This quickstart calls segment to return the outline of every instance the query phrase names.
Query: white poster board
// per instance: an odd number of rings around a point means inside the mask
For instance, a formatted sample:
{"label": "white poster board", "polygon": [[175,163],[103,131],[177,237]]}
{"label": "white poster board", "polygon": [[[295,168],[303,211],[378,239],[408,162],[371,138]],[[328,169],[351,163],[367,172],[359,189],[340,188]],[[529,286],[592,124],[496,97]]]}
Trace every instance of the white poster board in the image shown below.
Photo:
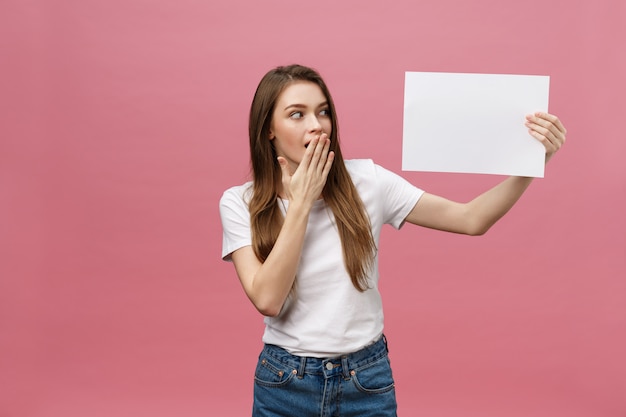
{"label": "white poster board", "polygon": [[526,115],[539,111],[547,111],[549,98],[549,76],[522,75],[406,72],[405,81],[402,170],[492,174],[543,177],[545,152],[543,145],[531,136],[524,124]]}

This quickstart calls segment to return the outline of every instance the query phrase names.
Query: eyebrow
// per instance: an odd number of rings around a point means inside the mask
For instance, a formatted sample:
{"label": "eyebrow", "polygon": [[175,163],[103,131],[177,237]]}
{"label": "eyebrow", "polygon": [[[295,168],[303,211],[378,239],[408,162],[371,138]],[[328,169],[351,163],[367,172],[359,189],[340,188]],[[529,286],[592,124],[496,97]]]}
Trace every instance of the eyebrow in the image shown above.
{"label": "eyebrow", "polygon": [[[291,108],[299,109],[306,108],[307,108],[307,106],[303,104],[299,104],[295,103],[297,104],[291,104],[284,108],[286,109],[283,110],[288,110]],[[325,101],[321,103],[317,106],[318,110],[319,108],[328,106],[328,102],[326,101]]]}

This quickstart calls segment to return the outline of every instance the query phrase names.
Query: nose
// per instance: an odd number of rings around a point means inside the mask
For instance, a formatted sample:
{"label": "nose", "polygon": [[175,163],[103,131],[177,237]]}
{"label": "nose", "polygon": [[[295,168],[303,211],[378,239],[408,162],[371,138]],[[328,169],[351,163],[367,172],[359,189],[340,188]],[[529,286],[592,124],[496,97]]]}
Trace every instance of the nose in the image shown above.
{"label": "nose", "polygon": [[315,115],[311,115],[310,119],[309,117],[309,122],[308,129],[310,133],[319,134],[323,133],[322,132],[322,126],[320,122],[316,116]]}

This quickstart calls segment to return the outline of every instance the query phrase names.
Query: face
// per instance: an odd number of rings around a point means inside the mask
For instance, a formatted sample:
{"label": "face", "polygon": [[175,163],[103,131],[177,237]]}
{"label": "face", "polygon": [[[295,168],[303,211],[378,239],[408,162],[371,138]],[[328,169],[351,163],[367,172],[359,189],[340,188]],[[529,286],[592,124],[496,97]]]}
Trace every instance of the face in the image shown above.
{"label": "face", "polygon": [[326,98],[318,84],[306,81],[299,81],[291,84],[281,93],[277,100],[272,117],[269,139],[272,140],[278,156],[284,157],[289,163],[292,173],[297,168],[303,156],[309,142],[315,137],[325,133],[330,137],[332,124],[330,112]]}

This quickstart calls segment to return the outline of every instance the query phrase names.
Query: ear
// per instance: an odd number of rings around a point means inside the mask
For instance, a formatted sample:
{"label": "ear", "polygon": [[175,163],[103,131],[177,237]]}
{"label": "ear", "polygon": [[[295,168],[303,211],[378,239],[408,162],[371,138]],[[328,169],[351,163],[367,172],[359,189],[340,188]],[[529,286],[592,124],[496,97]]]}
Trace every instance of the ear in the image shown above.
{"label": "ear", "polygon": [[269,141],[270,140],[276,139],[275,138],[275,137],[274,133],[270,130],[268,134]]}

